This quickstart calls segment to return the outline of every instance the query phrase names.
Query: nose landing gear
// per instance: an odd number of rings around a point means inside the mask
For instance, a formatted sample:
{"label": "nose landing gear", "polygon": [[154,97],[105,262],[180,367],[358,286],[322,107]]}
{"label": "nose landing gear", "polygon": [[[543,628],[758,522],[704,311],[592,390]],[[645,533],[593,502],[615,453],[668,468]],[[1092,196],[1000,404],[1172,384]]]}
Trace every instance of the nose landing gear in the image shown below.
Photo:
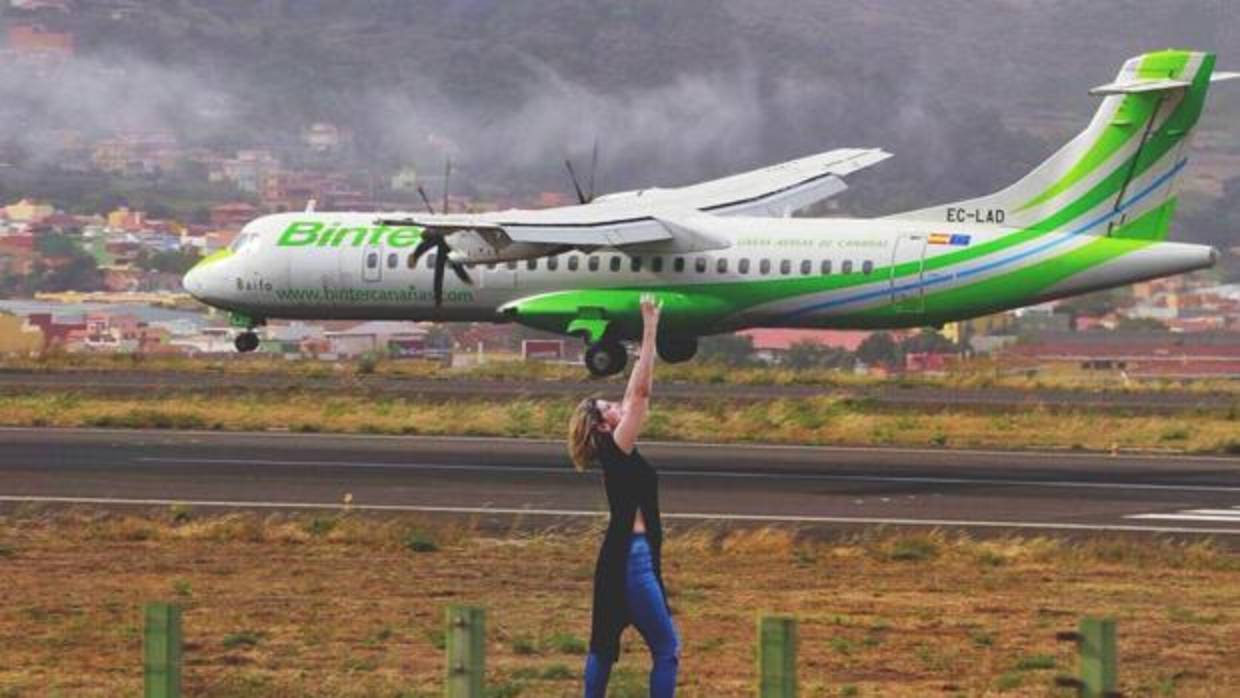
{"label": "nose landing gear", "polygon": [[267,323],[264,318],[255,318],[235,312],[230,314],[230,323],[233,327],[244,328],[234,339],[234,346],[239,353],[249,353],[254,351],[259,347],[260,341],[258,336],[254,331],[254,327],[263,326]]}
{"label": "nose landing gear", "polygon": [[235,337],[234,344],[237,351],[241,353],[247,353],[255,351],[258,348],[260,341],[256,333],[252,330],[248,330],[240,333]]}

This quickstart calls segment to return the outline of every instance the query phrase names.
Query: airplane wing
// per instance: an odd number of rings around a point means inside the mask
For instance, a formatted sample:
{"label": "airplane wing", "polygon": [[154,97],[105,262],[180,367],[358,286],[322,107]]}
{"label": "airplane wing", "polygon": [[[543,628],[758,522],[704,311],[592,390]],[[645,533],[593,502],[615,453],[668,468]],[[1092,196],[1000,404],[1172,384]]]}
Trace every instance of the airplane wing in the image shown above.
{"label": "airplane wing", "polygon": [[709,234],[709,218],[718,215],[784,216],[846,189],[842,177],[888,158],[890,154],[878,149],[840,149],[690,186],[668,189],[651,189],[607,195],[588,204],[537,210],[514,210],[463,215],[393,214],[378,219],[377,224],[392,226],[418,226],[425,229],[424,235],[446,238],[460,262],[473,263],[501,261],[553,254],[568,248],[621,247],[660,244],[666,252],[688,252],[727,247],[727,242]]}
{"label": "airplane wing", "polygon": [[[692,209],[717,215],[774,216],[783,217],[846,190],[843,177],[889,158],[891,154],[879,149],[850,149],[834,150],[727,177],[676,189],[654,190],[649,194],[659,204],[678,209]],[[638,198],[642,192],[638,192],[629,199]]]}

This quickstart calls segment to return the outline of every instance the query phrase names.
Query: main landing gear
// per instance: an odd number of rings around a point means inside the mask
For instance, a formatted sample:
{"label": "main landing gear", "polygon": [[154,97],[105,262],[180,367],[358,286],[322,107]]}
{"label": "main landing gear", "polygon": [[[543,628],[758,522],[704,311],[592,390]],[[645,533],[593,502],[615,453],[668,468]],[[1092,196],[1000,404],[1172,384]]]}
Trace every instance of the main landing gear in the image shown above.
{"label": "main landing gear", "polygon": [[[584,363],[591,374],[596,377],[603,377],[617,374],[624,370],[628,359],[627,351],[620,342],[613,340],[603,340],[589,346],[585,354]],[[658,338],[656,345],[659,358],[668,363],[681,363],[694,358],[698,348],[698,339],[692,336],[670,336]]]}
{"label": "main landing gear", "polygon": [[685,362],[693,358],[698,348],[698,339],[692,336],[684,337],[669,336],[657,338],[656,345],[658,356],[667,363],[680,363]]}
{"label": "main landing gear", "polygon": [[589,346],[584,357],[584,363],[591,374],[596,377],[603,377],[613,375],[622,372],[627,362],[627,352],[622,344],[616,341],[605,340]]}

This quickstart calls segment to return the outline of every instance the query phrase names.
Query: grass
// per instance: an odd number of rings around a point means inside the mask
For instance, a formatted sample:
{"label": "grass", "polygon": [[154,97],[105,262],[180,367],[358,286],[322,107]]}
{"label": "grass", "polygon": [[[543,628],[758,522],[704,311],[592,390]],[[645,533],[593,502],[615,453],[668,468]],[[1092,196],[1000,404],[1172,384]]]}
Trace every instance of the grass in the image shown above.
{"label": "grass", "polygon": [[[848,373],[832,369],[791,369],[774,366],[736,367],[714,362],[698,360],[676,365],[666,364],[659,366],[660,380],[707,384],[794,385],[855,388],[889,386],[906,388],[935,387],[968,390],[999,388],[1123,392],[1182,392],[1230,394],[1240,396],[1240,382],[1223,379],[1160,379],[1128,380],[1116,373],[1057,368],[1034,371],[979,358],[943,374],[886,377]],[[70,354],[53,352],[39,357],[0,357],[0,370],[49,372],[133,370],[217,374],[271,374],[310,378],[384,376],[437,380],[465,379],[509,381],[580,381],[586,377],[579,363],[557,364],[521,361],[517,355],[492,354],[492,360],[480,366],[451,368],[438,361],[416,360],[390,360],[368,354],[354,361],[291,360],[263,355],[204,357],[164,356],[132,354]],[[614,377],[602,384],[623,382],[623,377]]]}
{"label": "grass", "polygon": [[[492,695],[579,696],[598,531],[562,529],[496,537],[445,519],[345,514],[327,533],[311,534],[313,515],[197,514],[187,521],[173,521],[166,508],[130,514],[34,509],[0,518],[0,532],[22,554],[0,561],[6,600],[0,607],[0,695],[70,695],[90,698],[140,693],[141,604],[164,597],[181,582],[193,587],[184,612],[186,695],[218,697],[292,695],[311,697],[432,696],[442,694],[445,605],[463,603],[486,606],[488,685]],[[729,529],[674,526],[667,530],[664,573],[683,645],[679,696],[728,698],[753,695],[754,617],[765,610],[798,616],[799,674],[807,695],[914,696],[941,695],[1047,696],[1051,674],[1076,665],[1070,649],[1054,638],[1086,614],[1118,617],[1122,691],[1129,695],[1240,696],[1240,666],[1231,660],[1240,627],[1240,555],[1207,541],[1090,537],[1067,540],[1036,537],[989,538],[876,530],[835,539],[804,536],[792,528]],[[644,696],[648,658],[636,633],[629,631],[609,696]],[[411,555],[404,542],[410,530],[422,531],[439,544],[435,555]],[[709,590],[690,611],[684,610],[683,590]],[[936,553],[903,560],[891,551],[926,549],[928,541]],[[978,566],[983,551],[1003,558],[1002,566]]]}
{"label": "grass", "polygon": [[[1098,412],[1085,409],[1030,409],[1002,416],[1003,428],[996,428],[996,417],[968,410],[879,407],[870,403],[827,395],[731,404],[721,400],[707,409],[691,404],[664,401],[649,418],[643,434],[652,439],[697,442],[754,442],[791,444],[976,448],[1022,448],[1111,451],[1141,450],[1240,454],[1239,423],[1227,413],[1200,413],[1188,424],[1167,430],[1165,417]],[[45,392],[0,394],[0,426],[115,427],[146,429],[195,429],[241,431],[288,430],[303,432],[490,436],[563,439],[573,400],[561,398],[527,398],[514,401],[389,399],[377,402],[354,391],[324,400],[322,394],[301,392],[218,395],[197,394],[118,397]],[[821,415],[822,419],[807,419],[806,414]]]}

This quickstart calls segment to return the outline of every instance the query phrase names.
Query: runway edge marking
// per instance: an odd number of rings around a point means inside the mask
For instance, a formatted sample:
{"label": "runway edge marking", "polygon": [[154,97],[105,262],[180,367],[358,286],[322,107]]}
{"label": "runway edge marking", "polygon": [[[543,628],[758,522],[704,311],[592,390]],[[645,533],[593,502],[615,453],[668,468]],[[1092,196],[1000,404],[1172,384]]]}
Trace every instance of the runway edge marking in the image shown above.
{"label": "runway edge marking", "polygon": [[[116,498],[17,496],[0,496],[0,502],[85,504],[145,506],[171,506],[176,505],[221,508],[296,509],[372,511],[427,513],[520,515],[600,518],[608,515],[606,511],[522,508],[458,507],[406,505],[350,504],[314,502],[282,502]],[[712,513],[662,513],[663,519],[701,521],[730,521],[788,523],[853,524],[981,528],[998,528],[1108,532],[1171,533],[1205,535],[1240,535],[1240,528],[1230,529],[1185,527],[1003,521],[983,521],[862,517],[833,517]]]}

